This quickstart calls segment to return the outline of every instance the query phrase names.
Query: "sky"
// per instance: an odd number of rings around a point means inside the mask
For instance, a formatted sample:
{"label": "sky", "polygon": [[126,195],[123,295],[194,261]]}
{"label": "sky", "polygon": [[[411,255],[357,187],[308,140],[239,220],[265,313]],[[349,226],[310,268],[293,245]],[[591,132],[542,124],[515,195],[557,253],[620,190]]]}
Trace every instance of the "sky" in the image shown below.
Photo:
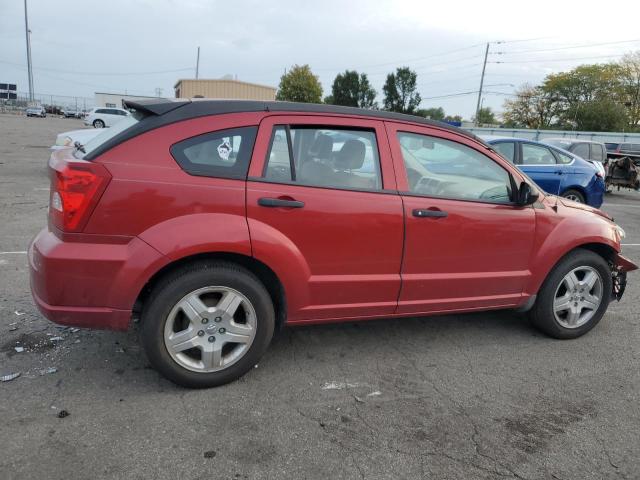
{"label": "sky", "polygon": [[[614,61],[626,53],[640,49],[640,0],[600,2],[541,0],[525,2],[486,0],[481,1],[359,0],[344,1],[162,0],[28,0],[35,92],[42,94],[93,97],[95,91],[155,96],[157,88],[162,89],[162,96],[174,97],[173,85],[179,78],[195,78],[196,49],[200,45],[200,78],[219,78],[227,74],[254,83],[277,86],[285,69],[295,64],[309,64],[323,85],[324,95],[329,95],[335,75],[347,69],[367,73],[382,105],[382,86],[387,74],[405,65],[416,71],[423,108],[442,106],[448,114],[470,118],[475,111],[486,43],[490,45],[482,104],[500,112],[505,99],[524,83],[537,84],[549,73],[565,71],[581,64]],[[23,0],[0,0],[0,83],[17,83],[19,91],[28,91]]]}

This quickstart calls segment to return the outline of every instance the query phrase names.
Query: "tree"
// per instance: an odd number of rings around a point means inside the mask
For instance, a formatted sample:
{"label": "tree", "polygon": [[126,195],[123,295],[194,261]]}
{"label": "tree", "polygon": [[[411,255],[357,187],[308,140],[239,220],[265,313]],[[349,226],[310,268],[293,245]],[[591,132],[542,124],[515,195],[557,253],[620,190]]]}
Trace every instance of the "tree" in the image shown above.
{"label": "tree", "polygon": [[479,108],[477,116],[472,119],[475,123],[479,125],[484,124],[496,124],[497,122],[495,114],[490,107]]}
{"label": "tree", "polygon": [[627,107],[627,116],[629,129],[640,130],[640,50],[634,53],[628,54],[623,57],[619,64],[618,77],[620,84],[620,102]]}
{"label": "tree", "polygon": [[627,123],[626,116],[626,112],[624,106],[612,100],[604,99],[600,99],[580,104],[577,107],[574,118],[576,129],[587,131],[618,131],[623,130]]}
{"label": "tree", "polygon": [[310,103],[322,103],[322,87],[317,76],[312,73],[309,65],[295,65],[281,77],[276,99],[283,101],[301,102]]}
{"label": "tree", "polygon": [[421,97],[417,90],[417,74],[406,66],[401,68],[397,68],[395,73],[388,74],[383,89],[385,95],[384,102],[384,108],[390,111],[402,113],[414,113],[421,101]]}
{"label": "tree", "polygon": [[441,121],[445,120],[445,110],[441,107],[435,107],[437,108],[420,109],[416,111],[416,114],[420,116],[434,120]]}
{"label": "tree", "polygon": [[462,122],[463,119],[462,116],[458,115],[450,116],[452,115],[448,115],[444,117],[443,121],[448,122]]}
{"label": "tree", "polygon": [[556,115],[557,107],[551,94],[545,92],[539,87],[534,87],[528,84],[523,84],[516,92],[514,98],[505,100],[504,106],[503,119],[506,126],[514,128],[519,127],[540,129],[550,127],[553,120]]}
{"label": "tree", "polygon": [[377,93],[372,87],[366,74],[358,74],[358,72],[346,70],[345,72],[337,75],[332,86],[332,94],[324,99],[326,103],[364,108],[376,108],[375,98]]}

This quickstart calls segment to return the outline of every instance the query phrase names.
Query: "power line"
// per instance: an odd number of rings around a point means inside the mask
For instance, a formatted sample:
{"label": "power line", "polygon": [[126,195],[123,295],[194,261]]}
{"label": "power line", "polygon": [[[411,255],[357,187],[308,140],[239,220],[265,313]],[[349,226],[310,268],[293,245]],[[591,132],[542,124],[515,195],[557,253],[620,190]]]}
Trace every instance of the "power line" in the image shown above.
{"label": "power line", "polygon": [[[483,45],[483,43],[476,44],[456,49],[443,52],[437,53],[431,55],[420,57],[407,60],[386,62],[385,63],[373,64],[361,66],[354,67],[352,68],[360,70],[362,69],[379,67],[393,65],[400,65],[410,63],[420,62],[426,60],[467,50]],[[338,68],[320,68],[315,71],[332,71],[341,70]]]}
{"label": "power line", "polygon": [[528,63],[556,62],[564,62],[595,59],[604,58],[615,58],[624,56],[624,54],[611,54],[607,55],[584,57],[580,57],[557,59],[546,59],[526,60],[504,61],[492,61],[487,63],[500,64]]}
{"label": "power line", "polygon": [[507,55],[529,53],[543,52],[564,50],[584,48],[602,46],[623,44],[624,43],[631,43],[640,42],[640,39],[635,39],[631,40],[620,41],[610,42],[596,43],[559,47],[542,49],[524,50],[515,51],[499,52],[492,52],[491,55]]}
{"label": "power line", "polygon": [[[77,75],[98,76],[128,76],[151,75],[170,73],[174,73],[186,71],[192,71],[193,67],[170,70],[139,72],[128,72],[124,73],[110,72],[91,72],[71,71],[41,67],[37,67],[33,69],[35,70],[48,71],[56,73]],[[0,60],[0,63],[20,67],[22,67],[22,64]]]}

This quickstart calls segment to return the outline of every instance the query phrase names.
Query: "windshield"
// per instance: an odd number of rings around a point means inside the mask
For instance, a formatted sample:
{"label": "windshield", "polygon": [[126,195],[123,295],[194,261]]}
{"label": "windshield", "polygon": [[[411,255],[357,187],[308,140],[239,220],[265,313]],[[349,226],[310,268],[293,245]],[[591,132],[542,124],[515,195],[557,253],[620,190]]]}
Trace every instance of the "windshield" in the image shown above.
{"label": "windshield", "polygon": [[88,154],[115,136],[139,122],[139,119],[134,115],[124,117],[113,126],[108,128],[104,128],[102,132],[90,140],[84,145],[84,152],[75,151],[75,155],[77,158],[81,158]]}

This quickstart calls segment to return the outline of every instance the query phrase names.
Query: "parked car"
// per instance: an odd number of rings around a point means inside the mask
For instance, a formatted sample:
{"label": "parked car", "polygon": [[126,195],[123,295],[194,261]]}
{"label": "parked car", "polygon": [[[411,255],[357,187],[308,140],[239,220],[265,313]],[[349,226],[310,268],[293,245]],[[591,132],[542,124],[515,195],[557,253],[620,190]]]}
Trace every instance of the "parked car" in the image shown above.
{"label": "parked car", "polygon": [[71,107],[66,107],[62,112],[64,118],[82,118],[82,112],[79,110],[75,108]]}
{"label": "parked car", "polygon": [[579,203],[585,203],[596,208],[600,207],[604,200],[605,187],[604,176],[593,164],[569,152],[543,143],[530,140],[507,137],[485,137],[496,151],[527,174],[530,178],[546,192],[566,198]]}
{"label": "parked car", "polygon": [[85,128],[81,129],[64,132],[57,135],[55,143],[51,148],[51,151],[74,146],[75,142],[78,142],[82,145],[84,145],[103,131],[93,128]]}
{"label": "parked car", "polygon": [[118,108],[94,108],[89,111],[84,120],[84,124],[88,126],[92,126],[95,128],[99,128],[110,127],[121,121],[130,115],[127,110]]}
{"label": "parked car", "polygon": [[[31,289],[37,306],[49,320],[65,325],[126,330],[134,317],[141,320],[141,339],[151,364],[170,380],[188,387],[209,387],[233,381],[255,366],[280,326],[502,309],[528,310],[535,326],[555,338],[576,338],[593,328],[604,315],[611,298],[620,298],[626,283],[626,273],[638,267],[620,254],[623,231],[605,212],[566,199],[545,195],[519,170],[473,134],[419,117],[355,108],[279,102],[158,100],[126,103],[136,113],[87,142],[82,151],[69,148],[53,152],[50,162],[51,192],[48,224],[29,246]],[[333,149],[334,138],[341,140],[340,149]]]}
{"label": "parked car", "polygon": [[38,117],[45,118],[46,116],[46,112],[43,106],[35,106],[33,107],[28,107],[25,111],[27,117]]}
{"label": "parked car", "polygon": [[604,143],[592,141],[561,138],[544,138],[541,142],[561,149],[572,153],[577,156],[594,164],[604,178],[606,174],[605,164],[607,160],[607,151]]}
{"label": "parked car", "polygon": [[606,143],[607,149],[610,153],[635,156],[640,156],[640,143],[616,143],[610,142]]}

